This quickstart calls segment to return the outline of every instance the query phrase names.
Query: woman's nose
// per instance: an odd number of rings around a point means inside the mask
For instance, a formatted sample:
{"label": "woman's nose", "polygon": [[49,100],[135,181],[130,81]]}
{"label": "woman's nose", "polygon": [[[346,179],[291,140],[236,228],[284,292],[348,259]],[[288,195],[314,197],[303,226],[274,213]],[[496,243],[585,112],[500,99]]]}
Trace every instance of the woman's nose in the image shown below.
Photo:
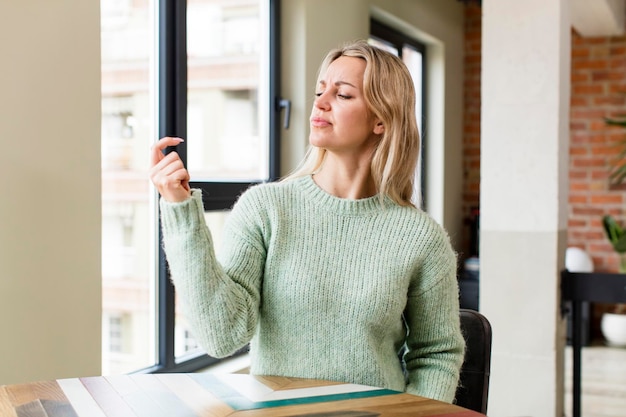
{"label": "woman's nose", "polygon": [[321,93],[321,94],[317,96],[314,102],[314,106],[318,108],[323,110],[327,110],[330,108],[330,104],[326,93]]}

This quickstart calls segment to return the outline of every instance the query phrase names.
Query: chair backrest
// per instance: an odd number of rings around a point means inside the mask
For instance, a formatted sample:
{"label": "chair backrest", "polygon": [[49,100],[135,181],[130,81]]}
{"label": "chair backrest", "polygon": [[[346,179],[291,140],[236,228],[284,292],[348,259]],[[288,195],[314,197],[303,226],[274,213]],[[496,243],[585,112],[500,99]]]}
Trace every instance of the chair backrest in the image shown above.
{"label": "chair backrest", "polygon": [[490,323],[481,313],[468,309],[460,309],[460,316],[461,329],[466,343],[466,351],[464,361],[461,369],[460,380],[456,393],[456,404],[465,408],[486,414],[490,373],[491,348],[492,344],[492,332]]}

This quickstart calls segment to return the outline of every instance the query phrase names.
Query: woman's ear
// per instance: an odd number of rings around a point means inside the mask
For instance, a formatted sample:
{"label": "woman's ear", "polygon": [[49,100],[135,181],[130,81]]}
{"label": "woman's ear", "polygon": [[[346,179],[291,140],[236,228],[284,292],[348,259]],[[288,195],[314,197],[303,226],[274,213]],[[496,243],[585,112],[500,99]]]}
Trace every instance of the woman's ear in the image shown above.
{"label": "woman's ear", "polygon": [[378,121],[375,126],[373,131],[375,134],[380,135],[384,133],[384,126],[382,121]]}

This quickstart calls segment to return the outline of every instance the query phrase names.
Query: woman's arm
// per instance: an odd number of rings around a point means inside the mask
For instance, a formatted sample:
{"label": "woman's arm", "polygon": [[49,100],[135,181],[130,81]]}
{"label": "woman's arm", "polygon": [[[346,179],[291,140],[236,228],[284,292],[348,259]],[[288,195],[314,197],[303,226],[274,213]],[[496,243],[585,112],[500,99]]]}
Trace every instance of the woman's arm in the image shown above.
{"label": "woman's arm", "polygon": [[194,336],[210,355],[218,357],[227,356],[245,345],[251,338],[255,329],[259,303],[259,289],[265,256],[262,245],[253,245],[254,239],[241,239],[246,234],[234,234],[230,241],[231,252],[225,259],[229,259],[230,270],[225,270],[216,259],[212,238],[205,222],[201,191],[189,189],[189,174],[176,151],[164,154],[166,147],[175,147],[184,140],[174,137],[163,137],[152,147],[150,157],[150,179],[161,196],[160,203],[164,247],[171,275],[182,304],[182,308],[193,330]]}
{"label": "woman's arm", "polygon": [[260,299],[260,285],[265,257],[262,245],[256,245],[248,239],[243,238],[243,234],[228,234],[229,252],[223,257],[228,260],[227,265],[220,264],[216,258],[211,234],[205,223],[200,190],[192,190],[192,198],[176,204],[161,200],[161,214],[163,233],[163,243],[172,279],[181,301],[182,308],[191,325],[194,336],[200,344],[211,356],[222,357],[232,354],[249,342],[255,331]]}
{"label": "woman's arm", "polygon": [[424,241],[424,255],[409,292],[405,315],[408,331],[406,344],[408,349],[405,358],[408,380],[407,391],[415,394],[448,402],[453,402],[458,383],[460,370],[464,357],[465,342],[460,329],[458,286],[456,274],[456,255],[444,230],[433,224]]}
{"label": "woman's arm", "polygon": [[406,318],[409,331],[407,338],[407,352],[404,357],[409,379],[406,392],[452,403],[454,399],[464,355],[465,344],[460,329],[458,302],[455,276],[444,279],[428,291],[417,296],[409,297],[406,314]]}

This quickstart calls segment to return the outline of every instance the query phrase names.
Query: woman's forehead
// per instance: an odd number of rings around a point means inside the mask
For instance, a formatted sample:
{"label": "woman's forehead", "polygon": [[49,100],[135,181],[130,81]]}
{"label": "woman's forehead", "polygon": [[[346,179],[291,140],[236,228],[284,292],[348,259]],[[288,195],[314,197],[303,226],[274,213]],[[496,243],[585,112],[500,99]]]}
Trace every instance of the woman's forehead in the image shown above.
{"label": "woman's forehead", "polygon": [[363,77],[366,65],[365,61],[360,58],[341,56],[330,63],[320,76],[318,83],[323,85],[330,84],[345,84],[350,85],[356,88],[360,88],[363,83]]}

